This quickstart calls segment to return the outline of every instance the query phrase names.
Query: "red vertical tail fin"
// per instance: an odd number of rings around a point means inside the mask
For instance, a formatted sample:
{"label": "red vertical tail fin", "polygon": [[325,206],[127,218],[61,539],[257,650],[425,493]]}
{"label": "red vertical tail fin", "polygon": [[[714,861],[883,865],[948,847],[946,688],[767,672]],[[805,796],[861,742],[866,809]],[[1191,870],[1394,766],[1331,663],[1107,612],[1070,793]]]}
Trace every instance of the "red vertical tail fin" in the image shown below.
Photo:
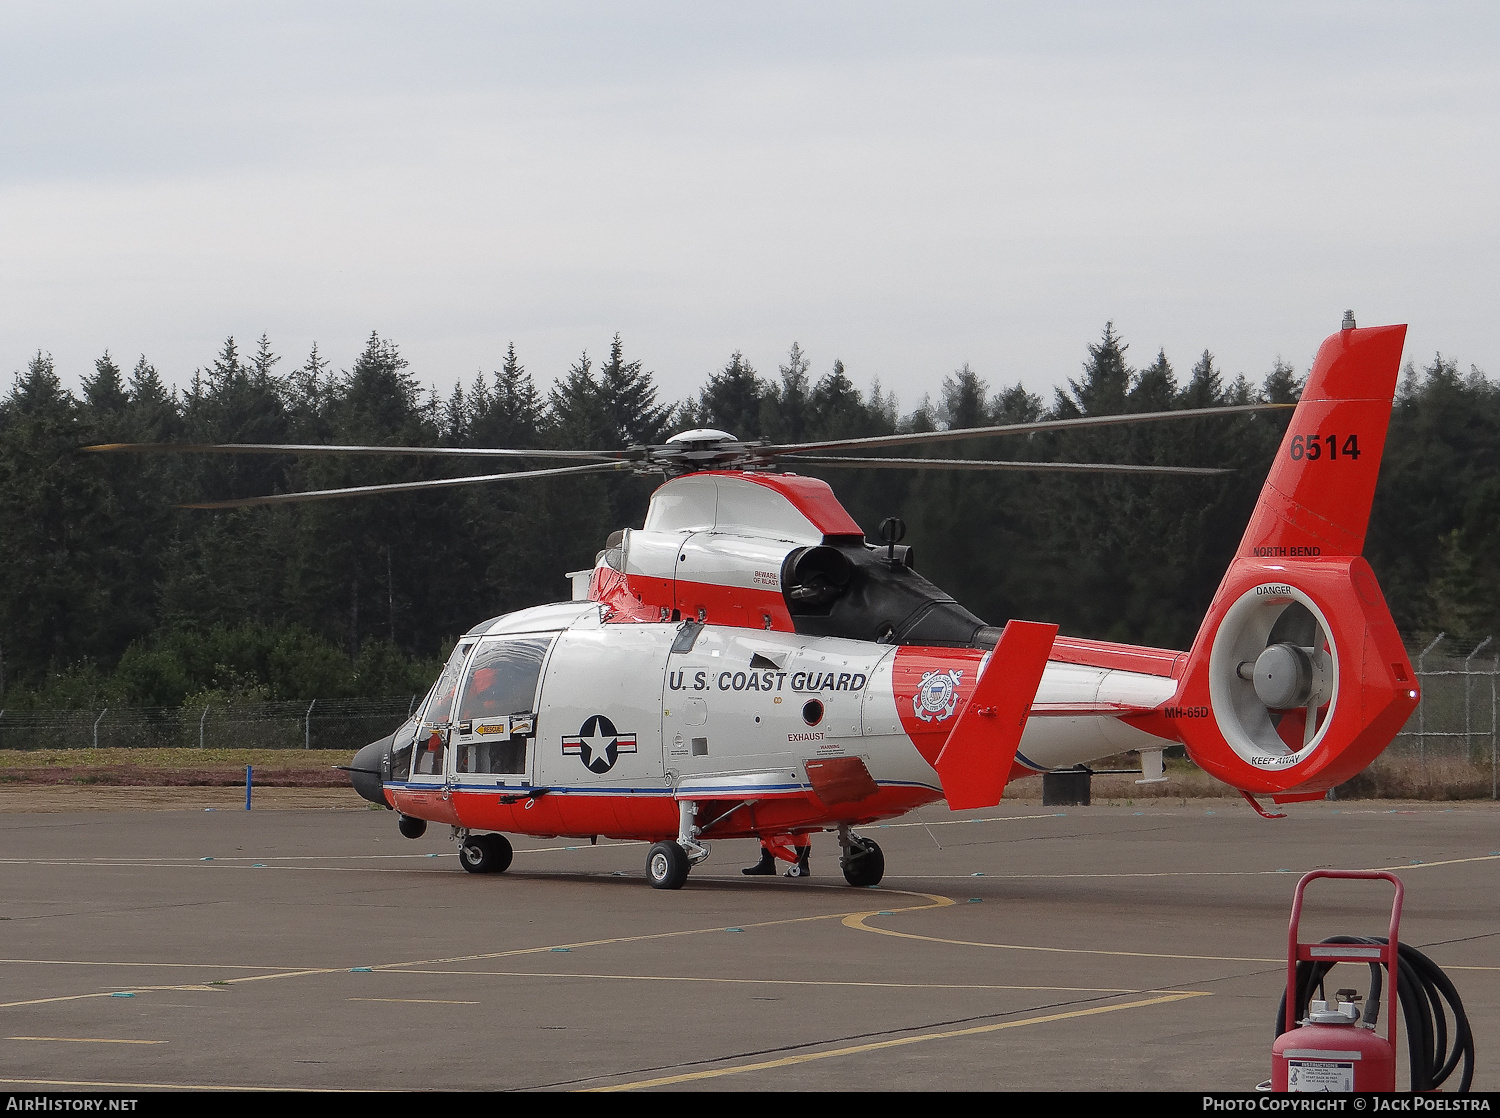
{"label": "red vertical tail fin", "polygon": [[1360,555],[1362,549],[1387,432],[1406,326],[1343,330],[1323,343],[1237,553],[1240,558],[1283,558]]}
{"label": "red vertical tail fin", "polygon": [[1232,565],[1221,584],[1192,648],[1176,697],[1150,718],[1164,720],[1156,729],[1182,740],[1199,766],[1240,790],[1294,799],[1315,795],[1359,772],[1390,742],[1417,704],[1418,685],[1374,575],[1361,555],[1396,386],[1405,326],[1344,330],[1323,342]]}

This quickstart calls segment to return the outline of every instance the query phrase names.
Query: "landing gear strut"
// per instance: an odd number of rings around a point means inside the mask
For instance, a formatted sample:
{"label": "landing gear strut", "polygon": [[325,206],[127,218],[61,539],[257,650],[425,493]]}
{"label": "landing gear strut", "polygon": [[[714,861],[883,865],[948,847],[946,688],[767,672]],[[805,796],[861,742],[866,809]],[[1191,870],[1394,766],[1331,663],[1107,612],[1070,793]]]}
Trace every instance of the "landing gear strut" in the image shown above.
{"label": "landing gear strut", "polygon": [[679,802],[679,834],[675,841],[668,840],[653,844],[648,853],[647,874],[653,889],[678,889],[682,887],[692,866],[707,858],[710,852],[710,844],[697,841],[701,830],[693,823],[697,813],[697,802],[684,800]]}
{"label": "landing gear strut", "polygon": [[851,886],[868,887],[876,885],[882,880],[885,867],[883,853],[877,843],[872,840],[854,835],[848,824],[840,824],[838,831],[838,838],[841,850],[840,865],[846,880]]}

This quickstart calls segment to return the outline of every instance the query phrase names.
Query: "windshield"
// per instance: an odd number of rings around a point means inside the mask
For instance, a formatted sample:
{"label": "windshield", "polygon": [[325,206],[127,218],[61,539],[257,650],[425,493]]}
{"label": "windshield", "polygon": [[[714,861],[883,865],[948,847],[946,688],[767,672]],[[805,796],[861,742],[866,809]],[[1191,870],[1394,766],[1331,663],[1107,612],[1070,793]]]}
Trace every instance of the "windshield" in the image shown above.
{"label": "windshield", "polygon": [[463,664],[474,644],[470,642],[460,643],[454,650],[432,690],[421,719],[424,723],[432,725],[446,724],[451,721],[452,707],[461,677]]}

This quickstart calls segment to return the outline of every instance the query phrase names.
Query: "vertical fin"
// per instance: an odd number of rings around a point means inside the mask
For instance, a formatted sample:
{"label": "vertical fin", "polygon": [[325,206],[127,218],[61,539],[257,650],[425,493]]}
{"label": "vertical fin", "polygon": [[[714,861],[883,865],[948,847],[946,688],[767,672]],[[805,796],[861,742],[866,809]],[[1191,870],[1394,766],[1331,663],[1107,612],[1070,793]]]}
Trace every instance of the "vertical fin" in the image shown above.
{"label": "vertical fin", "polygon": [[992,807],[999,803],[1058,629],[1056,625],[1010,620],[966,704],[959,713],[935,764],[950,809]]}
{"label": "vertical fin", "polygon": [[1239,558],[1282,558],[1306,556],[1355,556],[1361,553],[1389,423],[1406,329],[1404,325],[1342,330],[1323,342],[1238,550]]}
{"label": "vertical fin", "polygon": [[[1248,795],[1270,794],[1277,803],[1316,797],[1360,771],[1389,744],[1420,700],[1410,665],[1374,574],[1361,555],[1390,418],[1406,326],[1354,329],[1351,324],[1322,343],[1234,560],[1220,585],[1189,654],[1177,694],[1147,719],[1131,719],[1138,728],[1182,741],[1199,767]],[[1272,648],[1292,656],[1305,655],[1314,676],[1285,694],[1264,686],[1280,670]],[[1308,616],[1310,646],[1277,633],[1277,622],[1293,608]]]}

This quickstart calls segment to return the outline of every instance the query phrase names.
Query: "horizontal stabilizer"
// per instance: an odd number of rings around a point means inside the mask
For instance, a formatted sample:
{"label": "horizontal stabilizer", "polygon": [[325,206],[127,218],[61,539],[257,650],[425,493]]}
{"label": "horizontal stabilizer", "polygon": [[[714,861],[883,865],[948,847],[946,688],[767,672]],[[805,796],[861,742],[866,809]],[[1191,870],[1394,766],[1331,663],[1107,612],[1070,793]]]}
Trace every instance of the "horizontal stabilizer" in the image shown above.
{"label": "horizontal stabilizer", "polygon": [[1016,621],[1009,621],[966,705],[961,710],[935,764],[950,809],[992,807],[999,803],[1058,629],[1055,625]]}

